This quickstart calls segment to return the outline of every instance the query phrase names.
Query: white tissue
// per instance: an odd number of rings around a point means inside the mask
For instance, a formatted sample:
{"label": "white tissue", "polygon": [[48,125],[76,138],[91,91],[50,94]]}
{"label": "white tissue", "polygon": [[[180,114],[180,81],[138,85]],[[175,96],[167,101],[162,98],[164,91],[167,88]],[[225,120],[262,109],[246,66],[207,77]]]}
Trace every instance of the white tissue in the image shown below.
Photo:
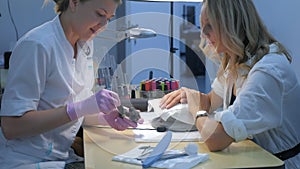
{"label": "white tissue", "polygon": [[184,123],[193,125],[194,123],[195,122],[193,117],[189,111],[188,106],[188,104],[178,104],[169,109],[164,109],[163,112],[160,117],[164,120],[167,121],[167,119],[171,116],[175,119]]}

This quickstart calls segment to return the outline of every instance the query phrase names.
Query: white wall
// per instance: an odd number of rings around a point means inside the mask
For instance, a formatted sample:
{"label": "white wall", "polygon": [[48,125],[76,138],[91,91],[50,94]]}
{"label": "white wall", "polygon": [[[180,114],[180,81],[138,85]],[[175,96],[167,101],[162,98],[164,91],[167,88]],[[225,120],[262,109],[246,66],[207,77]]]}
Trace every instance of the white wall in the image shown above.
{"label": "white wall", "polygon": [[9,50],[10,46],[10,44],[16,41],[17,39],[17,35],[14,27],[10,17],[11,17],[9,12],[7,0],[1,0],[0,3],[0,15],[1,13],[0,20],[0,55],[3,55],[4,51],[5,51]]}
{"label": "white wall", "polygon": [[254,0],[255,4],[261,16],[270,32],[275,36],[275,38],[285,45],[285,46],[290,52],[293,58],[292,65],[297,74],[298,80],[300,80],[300,22],[300,9],[299,11],[300,4],[300,0]]}
{"label": "white wall", "polygon": [[[158,33],[159,35],[153,38],[142,39],[138,39],[134,41],[130,41],[127,45],[128,46],[126,56],[125,62],[126,66],[126,70],[129,80],[136,84],[143,80],[148,79],[148,74],[147,70],[150,68],[153,68],[161,70],[161,72],[169,72],[169,63],[168,65],[169,57],[169,48],[168,37],[160,35],[163,34],[168,34],[169,28],[169,16],[165,14],[169,12],[169,3],[165,2],[162,3],[158,2],[142,2],[128,1],[126,12],[127,17],[130,24],[135,25],[137,24],[141,27],[151,29]],[[156,75],[160,72],[154,72],[154,77],[163,75]],[[148,12],[153,12],[151,14]],[[153,51],[147,50],[149,49]]]}
{"label": "white wall", "polygon": [[29,30],[38,25],[53,18],[55,14],[53,7],[54,7],[54,3],[50,2],[47,6],[43,7],[44,0],[26,0],[22,1],[18,0],[0,0],[0,15],[1,13],[0,20],[0,56],[6,51],[10,50],[19,38],[25,33]]}
{"label": "white wall", "polygon": [[[132,82],[135,83],[139,81],[144,80],[149,77],[147,76],[149,69],[155,68],[161,70],[154,73],[154,77],[169,77],[170,67],[170,53],[169,55],[170,47],[169,39],[170,31],[170,2],[144,2],[128,1],[127,9],[126,13],[129,21],[134,25],[137,24],[142,27],[152,29],[157,32],[157,37],[153,38],[143,39],[138,39],[127,44],[128,48],[126,55],[127,55],[126,62],[126,69],[129,79],[134,78]],[[180,40],[180,27],[183,22],[182,17],[183,9],[183,5],[188,5],[196,7],[196,21],[196,25],[200,25],[198,19],[200,7],[200,3],[185,3],[179,2],[174,4],[174,15],[175,15],[173,19],[174,45],[175,48],[180,48],[179,42],[174,39]],[[180,52],[178,49],[174,55],[174,62],[173,60],[174,67],[173,74],[174,78],[179,79],[181,78],[182,70],[180,70],[180,66],[184,64],[180,58]],[[146,69],[145,73],[142,71]],[[189,86],[195,86],[194,84]],[[192,72],[188,72],[189,74]]]}

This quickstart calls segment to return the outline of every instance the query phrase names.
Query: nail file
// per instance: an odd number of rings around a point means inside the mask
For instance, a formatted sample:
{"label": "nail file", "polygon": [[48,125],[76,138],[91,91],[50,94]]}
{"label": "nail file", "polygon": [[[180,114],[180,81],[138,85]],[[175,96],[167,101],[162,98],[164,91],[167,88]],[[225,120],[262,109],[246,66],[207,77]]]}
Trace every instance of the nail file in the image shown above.
{"label": "nail file", "polygon": [[155,162],[161,158],[161,157],[164,153],[168,147],[171,141],[172,137],[172,133],[171,131],[167,131],[167,132],[163,138],[161,140],[156,146],[153,150],[149,155],[149,156],[142,161],[142,164],[143,168],[148,168]]}

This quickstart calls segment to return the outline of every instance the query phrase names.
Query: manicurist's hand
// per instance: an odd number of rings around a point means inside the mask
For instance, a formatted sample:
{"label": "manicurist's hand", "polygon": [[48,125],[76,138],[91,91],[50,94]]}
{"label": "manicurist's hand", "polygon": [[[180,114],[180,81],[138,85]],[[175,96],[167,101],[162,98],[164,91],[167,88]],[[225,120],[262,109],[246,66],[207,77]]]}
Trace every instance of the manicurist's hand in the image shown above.
{"label": "manicurist's hand", "polygon": [[75,120],[83,116],[88,115],[96,114],[101,112],[105,114],[109,114],[113,110],[117,108],[117,106],[120,106],[120,100],[118,94],[112,91],[104,89],[102,89],[95,94],[86,99],[82,101],[67,104],[67,113],[71,120]]}
{"label": "manicurist's hand", "polygon": [[101,113],[99,113],[98,118],[99,124],[105,125],[107,124],[109,125],[113,128],[121,131],[126,129],[130,127],[135,128],[137,127],[137,123],[141,124],[143,123],[143,119],[139,119],[135,122],[126,117],[124,117],[119,113],[118,109],[116,109],[107,114]]}
{"label": "manicurist's hand", "polygon": [[130,120],[129,119],[120,117],[118,110],[116,110],[118,109],[114,110],[108,114],[99,114],[99,118],[104,118],[109,125],[113,128],[117,130],[122,130],[120,131],[127,129],[129,127],[133,127],[133,128],[137,127],[137,123]]}

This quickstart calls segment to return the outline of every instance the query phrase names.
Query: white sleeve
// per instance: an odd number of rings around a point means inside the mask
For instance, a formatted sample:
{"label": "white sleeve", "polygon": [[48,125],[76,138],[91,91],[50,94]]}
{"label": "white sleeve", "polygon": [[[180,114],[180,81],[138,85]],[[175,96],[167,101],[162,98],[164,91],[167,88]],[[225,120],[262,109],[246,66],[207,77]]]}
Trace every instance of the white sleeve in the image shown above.
{"label": "white sleeve", "polygon": [[282,93],[283,89],[281,79],[272,68],[259,68],[249,73],[247,80],[242,88],[233,105],[226,110],[222,112],[218,112],[216,115],[216,120],[221,122],[227,134],[229,135],[237,141],[245,139],[252,136],[252,135],[260,133],[278,126],[281,124],[281,118],[282,114],[281,110],[282,104]]}
{"label": "white sleeve", "polygon": [[19,116],[23,115],[27,111],[36,110],[39,102],[41,93],[44,89],[46,78],[47,59],[45,59],[45,51],[42,46],[35,43],[31,41],[23,41],[15,48],[10,59],[10,68],[8,74],[7,81],[3,98],[1,111],[1,115],[6,116]]}
{"label": "white sleeve", "polygon": [[230,109],[227,109],[227,110],[219,112],[216,112],[215,116],[215,120],[221,122],[223,126],[226,133],[233,138],[237,142],[245,139],[248,137],[247,130],[242,120],[236,118],[234,114],[232,113]]}

